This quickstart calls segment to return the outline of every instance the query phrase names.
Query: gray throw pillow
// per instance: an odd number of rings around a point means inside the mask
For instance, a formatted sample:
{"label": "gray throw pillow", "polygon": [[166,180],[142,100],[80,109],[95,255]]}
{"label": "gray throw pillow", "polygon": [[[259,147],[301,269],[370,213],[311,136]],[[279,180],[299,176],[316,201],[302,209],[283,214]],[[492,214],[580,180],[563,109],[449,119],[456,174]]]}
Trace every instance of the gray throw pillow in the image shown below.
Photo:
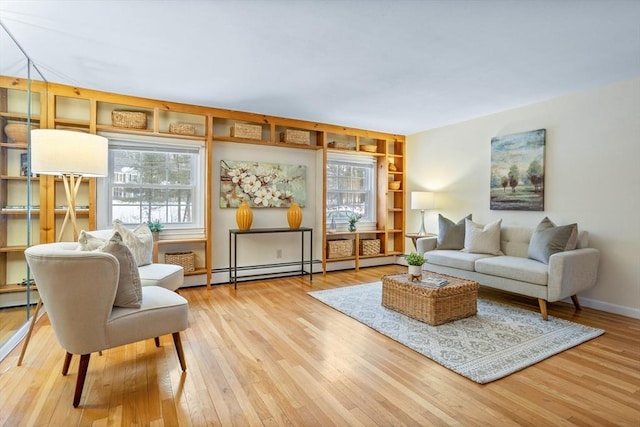
{"label": "gray throw pillow", "polygon": [[140,308],[142,300],[141,282],[137,264],[130,250],[123,242],[121,235],[116,231],[113,236],[101,250],[103,252],[109,253],[116,257],[119,263],[120,267],[116,297],[113,305],[118,307],[133,308]]}
{"label": "gray throw pillow", "polygon": [[437,242],[437,249],[443,249],[460,250],[464,248],[465,234],[465,219],[472,220],[472,214],[470,214],[466,217],[461,219],[457,224],[439,214],[438,219],[439,228]]}
{"label": "gray throw pillow", "polygon": [[528,258],[533,259],[548,264],[550,256],[556,253],[561,252],[571,247],[570,241],[577,233],[577,224],[573,224],[562,226],[557,226],[546,216],[536,228],[531,238],[528,249]]}

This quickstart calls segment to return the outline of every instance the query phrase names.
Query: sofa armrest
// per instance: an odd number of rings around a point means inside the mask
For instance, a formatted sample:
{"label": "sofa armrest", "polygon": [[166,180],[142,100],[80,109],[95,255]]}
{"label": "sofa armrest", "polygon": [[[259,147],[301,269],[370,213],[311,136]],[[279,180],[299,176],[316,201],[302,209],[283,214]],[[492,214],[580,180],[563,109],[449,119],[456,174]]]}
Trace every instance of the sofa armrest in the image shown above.
{"label": "sofa armrest", "polygon": [[552,255],[549,260],[548,278],[548,291],[547,301],[552,302],[557,301],[577,294],[591,288],[596,284],[600,254],[599,250],[592,248],[586,248],[560,252]]}
{"label": "sofa armrest", "polygon": [[428,251],[435,250],[437,243],[437,237],[431,236],[427,237],[422,237],[417,239],[416,242],[417,253],[422,254]]}

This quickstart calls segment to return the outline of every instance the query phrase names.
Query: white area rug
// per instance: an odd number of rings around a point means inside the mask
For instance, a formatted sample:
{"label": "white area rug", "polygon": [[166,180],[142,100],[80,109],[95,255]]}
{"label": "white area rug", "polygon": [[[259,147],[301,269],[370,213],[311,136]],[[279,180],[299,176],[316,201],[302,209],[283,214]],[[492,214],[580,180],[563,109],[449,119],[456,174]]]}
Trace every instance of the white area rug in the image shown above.
{"label": "white area rug", "polygon": [[382,282],[374,283],[310,292],[311,296],[446,367],[478,383],[484,384],[501,378],[600,335],[605,331],[548,316],[549,321],[543,321],[539,313],[479,298],[477,315],[438,326],[431,326],[381,306]]}

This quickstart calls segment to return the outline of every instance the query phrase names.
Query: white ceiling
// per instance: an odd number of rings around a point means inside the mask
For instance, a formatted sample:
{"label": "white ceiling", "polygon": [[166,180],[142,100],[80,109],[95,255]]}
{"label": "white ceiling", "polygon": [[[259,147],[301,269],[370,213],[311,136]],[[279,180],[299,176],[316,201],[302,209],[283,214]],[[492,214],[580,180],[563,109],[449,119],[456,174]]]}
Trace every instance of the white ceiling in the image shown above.
{"label": "white ceiling", "polygon": [[[48,81],[130,95],[281,116],[401,134],[408,134],[607,84],[640,76],[640,0],[297,0],[185,0],[181,1],[119,0],[1,0],[0,22],[9,30]],[[4,33],[0,45],[0,75],[18,75],[23,72]]]}

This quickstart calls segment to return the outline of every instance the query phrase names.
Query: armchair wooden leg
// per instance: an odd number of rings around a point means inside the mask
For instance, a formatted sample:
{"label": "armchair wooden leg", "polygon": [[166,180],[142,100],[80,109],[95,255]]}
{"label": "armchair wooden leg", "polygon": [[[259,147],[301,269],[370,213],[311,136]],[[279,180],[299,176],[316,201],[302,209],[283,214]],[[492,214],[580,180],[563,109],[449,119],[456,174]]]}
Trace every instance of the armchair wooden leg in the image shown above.
{"label": "armchair wooden leg", "polygon": [[72,354],[71,354],[67,352],[65,358],[63,365],[62,371],[62,375],[65,376],[67,375],[71,360],[72,360]]}
{"label": "armchair wooden leg", "polygon": [[73,405],[74,408],[78,406],[80,401],[81,396],[85,380],[88,368],[88,366],[91,354],[83,354],[81,356],[75,392],[74,394]]}
{"label": "armchair wooden leg", "polygon": [[579,302],[578,297],[577,295],[572,295],[571,298],[573,303],[576,310],[581,310],[581,306]]}
{"label": "armchair wooden leg", "polygon": [[156,347],[158,347],[159,349],[160,345],[160,339],[159,337],[155,337],[154,339]]}
{"label": "armchair wooden leg", "polygon": [[547,308],[546,304],[546,300],[542,299],[543,298],[538,298],[539,305],[541,314],[543,320],[548,320]]}
{"label": "armchair wooden leg", "polygon": [[177,353],[181,367],[183,372],[186,371],[186,365],[184,356],[183,349],[179,332],[176,332],[172,334]]}

